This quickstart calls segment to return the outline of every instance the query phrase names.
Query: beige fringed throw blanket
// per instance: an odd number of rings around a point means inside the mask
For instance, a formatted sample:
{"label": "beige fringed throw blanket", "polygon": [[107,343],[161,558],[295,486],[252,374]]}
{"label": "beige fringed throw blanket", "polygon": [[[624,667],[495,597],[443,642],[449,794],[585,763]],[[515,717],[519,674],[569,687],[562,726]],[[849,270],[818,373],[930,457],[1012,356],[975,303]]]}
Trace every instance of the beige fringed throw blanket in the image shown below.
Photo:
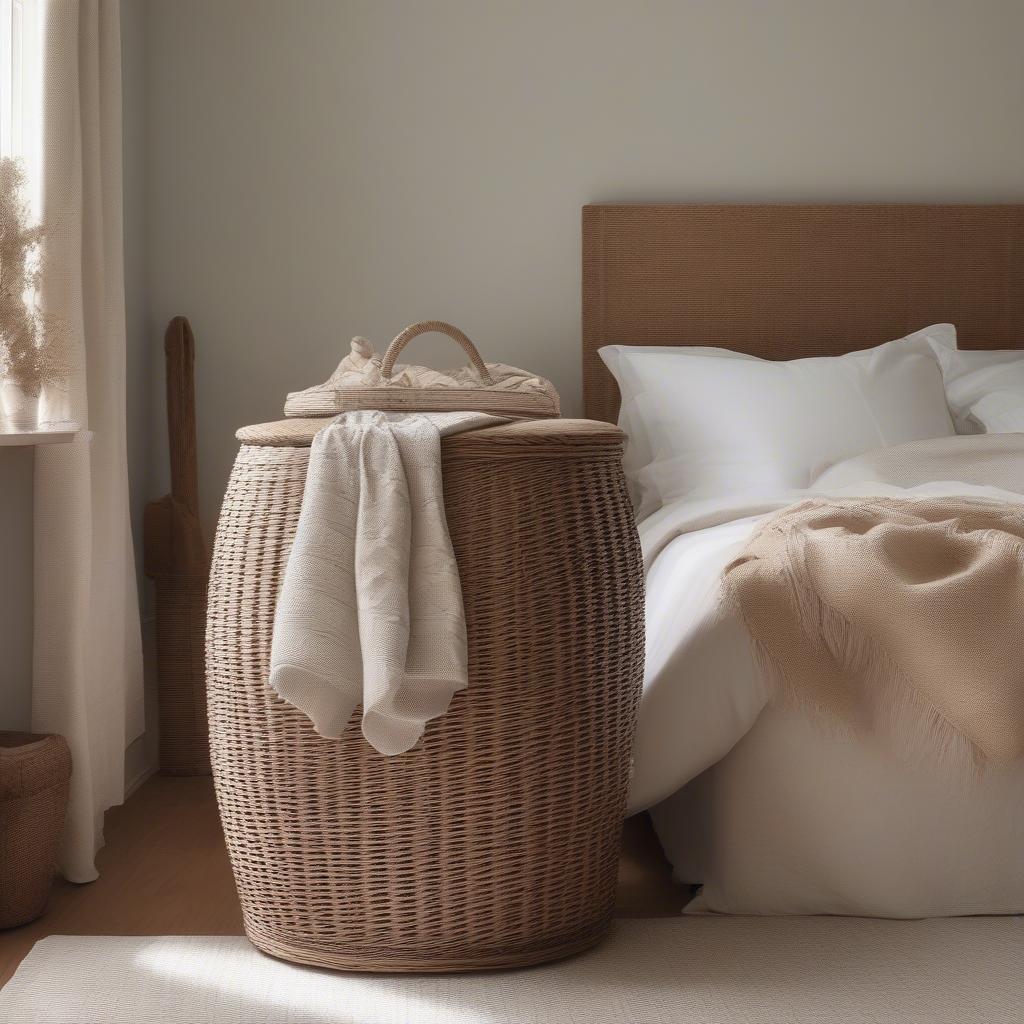
{"label": "beige fringed throw blanket", "polygon": [[752,636],[760,664],[783,698],[825,714],[847,729],[885,733],[904,755],[956,765],[981,766],[988,761],[1009,761],[1024,755],[1024,507],[962,497],[903,499],[881,497],[804,501],[778,512],[759,528],[743,552],[724,572],[725,597],[738,609]]}

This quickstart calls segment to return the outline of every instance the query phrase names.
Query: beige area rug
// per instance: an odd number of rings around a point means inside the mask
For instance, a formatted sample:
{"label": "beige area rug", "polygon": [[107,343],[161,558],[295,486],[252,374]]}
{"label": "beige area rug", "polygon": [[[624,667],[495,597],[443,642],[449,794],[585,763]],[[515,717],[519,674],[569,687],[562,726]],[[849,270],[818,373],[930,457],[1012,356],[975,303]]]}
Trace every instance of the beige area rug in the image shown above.
{"label": "beige area rug", "polygon": [[329,1021],[350,1024],[612,1024],[794,1024],[830,1022],[892,1024],[1019,1024],[1024,1018],[1024,918],[972,918],[907,922],[833,918],[692,918],[620,921],[604,945],[572,960],[519,972],[428,977],[348,975],[291,966],[260,954],[242,938],[201,937],[52,937],[39,942],[0,996],[0,1020],[7,1024],[73,1022],[77,1024],[310,1024]]}

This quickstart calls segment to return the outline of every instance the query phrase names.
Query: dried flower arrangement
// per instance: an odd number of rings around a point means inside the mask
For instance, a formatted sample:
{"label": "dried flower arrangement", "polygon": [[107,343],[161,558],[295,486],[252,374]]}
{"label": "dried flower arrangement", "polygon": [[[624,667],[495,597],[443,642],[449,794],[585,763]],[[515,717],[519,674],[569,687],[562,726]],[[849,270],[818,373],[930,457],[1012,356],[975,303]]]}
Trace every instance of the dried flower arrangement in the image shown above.
{"label": "dried flower arrangement", "polygon": [[39,307],[37,297],[43,274],[45,226],[32,224],[27,205],[24,200],[25,174],[20,162],[10,157],[0,160],[0,382],[17,387],[23,395],[32,398],[39,396],[43,388],[66,386],[69,369],[67,325],[62,319],[45,313]]}

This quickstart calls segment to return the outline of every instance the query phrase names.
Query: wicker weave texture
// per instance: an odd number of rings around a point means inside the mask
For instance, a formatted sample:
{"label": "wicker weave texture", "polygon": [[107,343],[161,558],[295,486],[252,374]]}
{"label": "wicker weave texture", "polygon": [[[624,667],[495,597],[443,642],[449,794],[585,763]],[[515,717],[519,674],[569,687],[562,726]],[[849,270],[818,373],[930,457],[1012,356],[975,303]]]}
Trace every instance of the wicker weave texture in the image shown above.
{"label": "wicker weave texture", "polygon": [[171,493],[146,505],[144,512],[144,561],[146,574],[154,580],[156,600],[155,644],[159,705],[160,767],[164,773],[174,775],[210,775],[205,683],[205,641],[206,597],[209,556],[199,518],[198,478],[194,380],[195,339],[188,319],[179,315],[171,320],[165,333],[167,420],[171,485]]}
{"label": "wicker weave texture", "polygon": [[205,576],[159,576],[156,587],[156,627],[160,752],[160,770],[166,774],[182,776],[210,775],[210,763],[204,664],[205,646],[207,581]]}
{"label": "wicker weave texture", "polygon": [[41,915],[45,909],[56,868],[55,861],[65,822],[71,771],[71,758],[68,745],[62,736],[0,732],[0,930],[22,925]]}
{"label": "wicker weave texture", "polygon": [[558,432],[575,437],[573,425],[552,422],[550,434],[528,429],[495,446],[466,435],[445,440],[443,452],[447,517],[460,568],[469,637],[470,688],[456,696],[446,716],[430,724],[421,745],[403,756],[384,758],[366,744],[354,722],[338,741],[318,738],[306,717],[274,696],[266,685],[274,605],[299,513],[309,449],[243,445],[235,464],[219,522],[209,596],[207,668],[212,760],[220,809],[249,936],[259,948],[285,959],[333,968],[386,971],[468,970],[523,965],[564,956],[598,941],[609,925],[643,661],[643,588],[638,542],[620,468],[621,436],[606,427],[585,444],[559,443]]}

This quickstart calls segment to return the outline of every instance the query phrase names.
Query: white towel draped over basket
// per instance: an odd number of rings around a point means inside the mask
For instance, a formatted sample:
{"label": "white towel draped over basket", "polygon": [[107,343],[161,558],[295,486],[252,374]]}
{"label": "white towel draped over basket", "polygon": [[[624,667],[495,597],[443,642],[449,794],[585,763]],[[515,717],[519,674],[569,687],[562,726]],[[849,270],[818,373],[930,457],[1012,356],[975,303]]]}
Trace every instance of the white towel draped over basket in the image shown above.
{"label": "white towel draped over basket", "polygon": [[440,437],[506,421],[500,417],[470,412],[414,414],[359,411],[340,415],[314,437],[300,517],[277,608],[272,645],[270,683],[274,691],[309,717],[320,736],[338,737],[361,702],[363,735],[382,754],[394,755],[414,747],[429,720],[443,714],[455,692],[467,687],[467,640],[458,570],[445,520],[441,474]]}
{"label": "white towel draped over basket", "polygon": [[[484,364],[469,339],[450,324],[427,322],[409,327],[396,338],[381,361],[361,338],[328,383],[300,395],[316,395],[316,410],[343,411],[314,437],[297,531],[277,604],[271,654],[270,685],[280,696],[308,716],[321,736],[338,738],[361,703],[363,736],[375,749],[386,756],[406,752],[418,742],[429,720],[444,714],[453,695],[468,685],[467,640],[458,570],[445,520],[440,437],[505,422],[514,415],[558,415],[558,398],[550,383],[520,370]],[[443,375],[421,367],[402,367],[391,384],[395,357],[412,336],[437,329],[461,343],[478,374],[477,388],[465,388],[465,372]],[[431,410],[464,402],[495,408],[488,396],[499,395],[503,416],[477,411],[409,411],[427,391]],[[369,389],[382,410],[361,408]],[[292,397],[286,411],[309,411]],[[463,381],[463,386],[438,387],[445,378]]]}

